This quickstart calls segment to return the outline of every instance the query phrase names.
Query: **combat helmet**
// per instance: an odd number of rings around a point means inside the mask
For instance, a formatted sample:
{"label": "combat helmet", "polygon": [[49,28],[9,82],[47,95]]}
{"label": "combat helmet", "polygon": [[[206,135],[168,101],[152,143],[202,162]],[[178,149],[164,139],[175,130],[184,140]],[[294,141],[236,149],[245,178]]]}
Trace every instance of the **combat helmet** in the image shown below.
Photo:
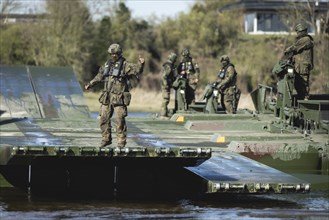
{"label": "combat helmet", "polygon": [[185,48],[184,50],[183,48],[182,55],[183,57],[187,57],[190,56],[190,52],[189,49]]}
{"label": "combat helmet", "polygon": [[117,54],[119,57],[122,53],[122,49],[120,45],[115,43],[113,45],[112,43],[108,49],[108,53],[111,54]]}
{"label": "combat helmet", "polygon": [[174,63],[176,61],[177,57],[176,53],[172,52],[168,55],[168,60]]}
{"label": "combat helmet", "polygon": [[307,30],[307,29],[306,25],[299,23],[298,23],[295,28],[296,33],[297,32],[301,32]]}
{"label": "combat helmet", "polygon": [[224,61],[228,61],[229,63],[230,59],[228,55],[222,55],[220,58],[220,62]]}

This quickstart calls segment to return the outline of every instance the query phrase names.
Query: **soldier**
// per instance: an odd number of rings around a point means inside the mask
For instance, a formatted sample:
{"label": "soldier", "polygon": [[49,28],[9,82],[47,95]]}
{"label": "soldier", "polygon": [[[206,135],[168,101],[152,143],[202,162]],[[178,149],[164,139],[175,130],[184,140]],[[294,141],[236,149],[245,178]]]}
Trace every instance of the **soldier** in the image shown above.
{"label": "soldier", "polygon": [[111,118],[115,112],[116,118],[117,144],[119,148],[125,147],[126,142],[127,128],[125,118],[128,114],[127,107],[130,103],[131,97],[129,83],[130,77],[136,76],[138,77],[143,71],[144,62],[146,61],[140,55],[138,64],[128,63],[122,55],[122,47],[118,44],[111,44],[107,51],[110,55],[110,58],[99,70],[97,75],[89,83],[84,86],[86,90],[98,83],[104,80],[104,89],[99,99],[101,104],[100,111],[100,126],[102,134],[102,138],[101,147],[104,147],[112,143],[111,128]]}
{"label": "soldier", "polygon": [[295,43],[286,49],[284,53],[293,53],[292,62],[294,66],[295,77],[294,86],[297,92],[297,99],[309,99],[309,80],[310,72],[313,68],[313,46],[314,48],[313,38],[307,34],[307,27],[302,24],[297,24],[295,28],[297,35]]}
{"label": "soldier", "polygon": [[199,80],[200,70],[197,63],[193,64],[193,58],[191,57],[189,49],[184,49],[182,52],[183,59],[182,60],[179,64],[177,69],[178,75],[178,76],[187,78],[187,82],[185,90],[186,94],[185,95],[186,102],[187,105],[195,103],[195,91]]}
{"label": "soldier", "polygon": [[168,105],[170,101],[170,91],[173,87],[173,83],[175,80],[175,63],[177,58],[176,54],[172,52],[172,53],[169,54],[168,59],[163,65],[162,74],[162,97],[163,99],[161,107],[160,115],[163,119],[168,117]]}
{"label": "soldier", "polygon": [[221,104],[222,106],[225,110],[227,114],[234,114],[236,110],[240,94],[240,90],[236,88],[236,84],[237,74],[234,66],[230,61],[229,57],[227,55],[223,55],[220,59],[222,66],[218,74],[218,78],[215,83],[214,85],[219,91],[222,95],[221,96]]}

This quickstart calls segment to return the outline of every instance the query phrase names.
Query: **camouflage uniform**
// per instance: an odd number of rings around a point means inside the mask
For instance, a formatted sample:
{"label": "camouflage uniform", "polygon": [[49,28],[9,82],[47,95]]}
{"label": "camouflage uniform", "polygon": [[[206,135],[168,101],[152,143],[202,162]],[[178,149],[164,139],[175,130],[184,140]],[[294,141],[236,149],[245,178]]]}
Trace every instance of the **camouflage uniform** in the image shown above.
{"label": "camouflage uniform", "polygon": [[175,64],[177,57],[178,56],[174,53],[171,53],[168,57],[168,61],[163,64],[162,75],[162,96],[163,100],[162,102],[160,115],[163,117],[168,117],[168,106],[170,99],[170,90],[171,90],[173,86],[173,82],[175,81]]}
{"label": "camouflage uniform", "polygon": [[[111,118],[115,112],[116,118],[116,123],[117,141],[118,147],[124,147],[126,143],[127,129],[125,118],[127,115],[127,107],[130,103],[131,97],[129,83],[129,79],[134,76],[137,76],[142,73],[143,69],[144,61],[137,64],[127,62],[123,56],[121,56],[122,51],[120,45],[116,44],[112,44],[109,49],[111,57],[99,70],[97,75],[84,87],[87,89],[104,80],[104,89],[99,99],[101,104],[100,111],[100,126],[102,134],[102,140],[101,147],[112,144],[111,127]],[[117,53],[117,58],[113,59],[113,56]]]}
{"label": "camouflage uniform", "polygon": [[182,60],[179,64],[177,68],[177,72],[180,77],[186,78],[188,82],[187,82],[185,90],[185,97],[187,104],[187,105],[191,104],[195,102],[195,92],[198,82],[200,74],[200,70],[197,63],[193,64],[193,59],[190,55],[190,51],[188,49],[184,49],[182,52],[183,59]]}
{"label": "camouflage uniform", "polygon": [[294,86],[297,92],[297,99],[309,99],[309,80],[310,72],[313,68],[313,46],[314,48],[313,38],[307,34],[307,27],[301,24],[297,24],[295,29],[297,33],[297,35],[295,43],[286,49],[285,53],[293,52],[293,62],[295,74],[295,79]]}
{"label": "camouflage uniform", "polygon": [[221,92],[221,104],[224,109],[225,109],[226,113],[231,114],[235,113],[235,110],[236,106],[234,106],[235,97],[236,93],[236,83],[237,73],[236,73],[234,65],[230,63],[229,57],[227,55],[223,55],[220,59],[222,66],[218,74],[218,78],[216,81],[217,86],[216,84],[217,89]]}

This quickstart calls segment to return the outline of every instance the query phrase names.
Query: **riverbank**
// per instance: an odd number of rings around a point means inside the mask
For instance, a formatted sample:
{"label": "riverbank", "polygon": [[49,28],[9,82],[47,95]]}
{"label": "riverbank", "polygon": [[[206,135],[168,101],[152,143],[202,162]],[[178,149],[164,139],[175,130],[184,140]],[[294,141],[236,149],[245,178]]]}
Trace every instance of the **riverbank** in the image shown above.
{"label": "riverbank", "polygon": [[[139,88],[134,88],[136,89],[131,90],[132,98],[131,103],[129,107],[129,111],[134,112],[159,112],[161,107],[162,97],[161,92],[149,91],[144,90]],[[99,111],[99,105],[98,99],[101,93],[88,92],[84,92],[84,96],[90,111]],[[254,110],[254,108],[250,94],[242,94],[239,103],[238,108],[243,109],[248,108],[246,109]],[[174,92],[172,92],[170,102],[168,108],[174,108]],[[202,93],[201,91],[196,94],[197,100],[201,100],[200,99]]]}

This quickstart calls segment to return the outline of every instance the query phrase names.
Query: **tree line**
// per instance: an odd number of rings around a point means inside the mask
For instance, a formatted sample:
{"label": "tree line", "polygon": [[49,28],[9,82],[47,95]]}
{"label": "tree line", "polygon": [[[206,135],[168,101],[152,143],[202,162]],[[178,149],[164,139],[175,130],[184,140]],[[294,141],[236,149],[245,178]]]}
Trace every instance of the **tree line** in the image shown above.
{"label": "tree line", "polygon": [[[10,23],[3,22],[6,13],[11,12],[18,6],[16,0],[2,0],[1,17],[0,63],[14,65],[20,64],[42,66],[72,66],[80,83],[83,84],[91,79],[96,74],[99,67],[105,63],[108,58],[107,49],[111,43],[119,43],[123,48],[124,55],[130,62],[136,62],[140,53],[146,58],[146,64],[140,86],[147,90],[160,91],[160,73],[162,65],[166,60],[169,53],[174,52],[179,55],[184,48],[189,48],[193,57],[200,67],[201,75],[200,88],[204,88],[205,84],[214,80],[220,67],[219,57],[224,54],[228,54],[235,65],[238,72],[238,84],[243,92],[249,92],[259,84],[275,84],[275,79],[271,74],[272,67],[280,58],[285,48],[294,41],[294,35],[282,36],[277,35],[253,36],[243,33],[241,12],[237,11],[230,11],[219,13],[218,9],[233,1],[228,0],[216,1],[196,0],[189,11],[180,13],[176,17],[162,19],[156,18],[133,18],[130,10],[124,1],[97,1],[93,6],[97,8],[97,3],[101,3],[102,10],[106,12],[102,18],[95,20],[86,0],[59,1],[55,0],[45,0],[45,13],[41,14],[32,22],[26,23],[22,22]],[[315,42],[315,67],[311,80],[311,92],[328,92],[328,85],[323,86],[323,82],[327,82],[329,77],[329,51],[324,48],[329,48],[329,38],[327,33],[318,33],[314,36]]]}

